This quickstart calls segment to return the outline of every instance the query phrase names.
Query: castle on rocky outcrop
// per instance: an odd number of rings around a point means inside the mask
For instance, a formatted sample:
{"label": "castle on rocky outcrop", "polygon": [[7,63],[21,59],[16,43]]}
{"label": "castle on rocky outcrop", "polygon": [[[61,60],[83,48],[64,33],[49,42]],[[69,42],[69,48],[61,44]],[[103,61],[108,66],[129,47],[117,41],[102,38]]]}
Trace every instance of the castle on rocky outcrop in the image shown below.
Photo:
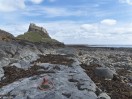
{"label": "castle on rocky outcrop", "polygon": [[29,32],[43,32],[47,34],[49,33],[46,31],[47,30],[42,27],[37,26],[33,23],[30,23],[30,25],[28,31]]}

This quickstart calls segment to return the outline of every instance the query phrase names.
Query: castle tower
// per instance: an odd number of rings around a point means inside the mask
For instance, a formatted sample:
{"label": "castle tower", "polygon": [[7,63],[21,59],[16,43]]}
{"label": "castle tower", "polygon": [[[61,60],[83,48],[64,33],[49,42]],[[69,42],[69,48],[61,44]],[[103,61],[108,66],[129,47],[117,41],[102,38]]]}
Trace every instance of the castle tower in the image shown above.
{"label": "castle tower", "polygon": [[46,34],[48,34],[48,32],[46,31],[47,30],[42,27],[37,26],[33,23],[30,23],[30,25],[28,31],[28,32],[32,32],[30,31],[35,32],[42,32]]}

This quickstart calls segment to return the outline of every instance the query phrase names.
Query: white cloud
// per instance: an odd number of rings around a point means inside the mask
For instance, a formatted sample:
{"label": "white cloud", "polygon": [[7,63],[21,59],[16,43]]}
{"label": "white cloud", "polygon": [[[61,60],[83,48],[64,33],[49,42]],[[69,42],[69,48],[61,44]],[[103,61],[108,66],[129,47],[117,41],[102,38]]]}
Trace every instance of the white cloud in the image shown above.
{"label": "white cloud", "polygon": [[1,29],[13,34],[15,36],[25,33],[28,29],[29,24],[22,24],[16,23],[18,24],[12,24],[8,25],[6,24],[4,25],[0,24],[0,29]]}
{"label": "white cloud", "polygon": [[101,24],[106,25],[107,25],[111,26],[116,24],[118,22],[116,20],[112,19],[105,19],[101,21]]}
{"label": "white cloud", "polygon": [[26,2],[31,2],[35,4],[39,4],[43,2],[45,0],[0,0],[0,12],[10,12],[22,9],[25,9],[27,7]]}
{"label": "white cloud", "polygon": [[119,2],[124,3],[131,5],[132,5],[132,0],[119,0]]}
{"label": "white cloud", "polygon": [[14,10],[20,9],[24,9],[25,7],[25,5],[24,0],[11,0],[13,1],[9,0],[0,0],[0,11],[5,12],[16,11]]}
{"label": "white cloud", "polygon": [[45,0],[29,0],[32,2],[36,4],[39,4],[43,2]]}
{"label": "white cloud", "polygon": [[75,43],[96,44],[132,44],[132,39],[130,39],[132,35],[132,30],[131,28],[132,24],[121,24],[123,25],[117,24],[113,27],[106,26],[102,25],[100,25],[100,23],[89,24],[85,24],[79,23],[69,21],[65,21],[63,22],[55,22],[41,23],[37,23],[41,26],[44,26],[48,31],[52,37],[60,41],[67,43]]}
{"label": "white cloud", "polygon": [[80,27],[86,30],[87,31],[89,31],[98,30],[98,26],[94,24],[84,24]]}
{"label": "white cloud", "polygon": [[[58,22],[53,22],[39,23],[35,22],[37,25],[42,26],[47,29],[48,33],[49,31],[50,36],[62,42],[69,43],[73,43],[80,44],[84,43],[85,44],[132,44],[132,38],[131,40],[132,34],[132,28],[131,30],[132,25],[131,23],[123,24],[117,24],[113,27],[101,25],[100,23],[91,23],[93,24],[87,23],[77,23],[73,21],[56,21]],[[29,24],[25,23],[27,24],[17,24],[13,25],[13,24],[6,26],[8,25],[0,25],[0,28],[8,31],[14,34],[15,35],[22,34],[27,31]]]}

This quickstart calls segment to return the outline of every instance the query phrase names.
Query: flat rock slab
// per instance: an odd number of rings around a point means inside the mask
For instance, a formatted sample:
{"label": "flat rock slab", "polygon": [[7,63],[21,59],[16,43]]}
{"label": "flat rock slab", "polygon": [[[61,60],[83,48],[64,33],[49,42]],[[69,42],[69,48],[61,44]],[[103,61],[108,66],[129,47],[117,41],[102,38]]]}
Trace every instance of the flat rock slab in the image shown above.
{"label": "flat rock slab", "polygon": [[[46,67],[50,66],[51,71],[52,70],[55,70],[55,73],[50,73],[38,75],[21,79],[12,83],[2,87],[0,90],[0,97],[6,99],[10,98],[13,99],[97,99],[97,97],[95,93],[96,89],[96,85],[94,83],[87,75],[81,67],[78,62],[77,59],[73,59],[75,60],[73,64],[70,65],[72,66],[68,66],[56,64],[46,64]],[[53,83],[53,88],[49,90],[43,91],[38,88],[41,84],[42,83],[45,76]],[[44,63],[40,64],[37,64],[41,67],[43,67]],[[61,68],[58,69],[54,68],[57,66]]]}

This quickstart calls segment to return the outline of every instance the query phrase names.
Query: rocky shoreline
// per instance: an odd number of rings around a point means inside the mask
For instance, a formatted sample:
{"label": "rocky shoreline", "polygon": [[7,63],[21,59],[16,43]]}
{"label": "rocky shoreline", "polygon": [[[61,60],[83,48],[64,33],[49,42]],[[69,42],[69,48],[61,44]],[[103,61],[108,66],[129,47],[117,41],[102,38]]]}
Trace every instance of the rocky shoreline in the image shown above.
{"label": "rocky shoreline", "polygon": [[[3,99],[54,99],[89,99],[104,99],[132,99],[132,64],[131,49],[117,49],[97,48],[70,47],[64,46],[66,47],[53,47],[41,45],[36,45],[32,43],[21,44],[16,42],[14,43],[1,42],[0,51],[1,51],[0,56],[1,54],[0,64],[1,70],[0,75],[1,79],[0,84],[0,97]],[[43,91],[38,88],[42,80],[46,75],[49,80],[54,83],[54,88],[51,90]]]}
{"label": "rocky shoreline", "polygon": [[82,68],[86,70],[87,71],[85,71],[96,84],[102,91],[107,93],[111,98],[112,99],[131,99],[132,97],[132,64],[132,59],[131,55],[132,49],[130,48],[113,48],[91,47],[82,47],[78,46],[74,47],[77,49],[79,53],[78,56],[82,64],[81,63]]}
{"label": "rocky shoreline", "polygon": [[[2,55],[0,62],[1,66],[1,71],[0,76],[1,74],[0,89],[0,95],[1,99],[53,99],[70,99],[68,98],[74,99],[74,98],[78,99],[82,97],[84,98],[82,99],[87,99],[87,97],[91,97],[91,99],[96,99],[97,97],[95,93],[96,89],[96,85],[94,83],[85,73],[79,64],[80,64],[77,58],[72,56],[73,55],[67,55],[64,53],[60,52],[60,50],[58,50],[63,48],[50,48],[50,49],[43,46],[40,47],[46,50],[43,50],[43,53],[37,49],[41,49],[37,47],[30,47],[27,43],[27,45],[12,44],[12,46],[6,43],[7,45],[0,46],[1,51],[5,52],[0,54]],[[38,88],[45,77],[46,76],[49,80],[53,82],[54,86],[52,90],[43,91]],[[9,47],[12,54],[7,53],[7,51],[3,50],[3,46],[4,48],[7,46]],[[22,46],[22,50],[20,50],[20,46]],[[19,49],[14,49],[14,48],[18,48]],[[6,54],[4,57],[4,53]],[[64,48],[63,49],[65,52]]]}
{"label": "rocky shoreline", "polygon": [[30,24],[29,30],[25,33],[17,38],[13,37],[13,36],[6,32],[4,33],[0,33],[0,99],[132,99],[132,48],[122,48],[88,47],[81,45],[80,46],[72,45],[73,46],[65,45],[58,41],[51,38],[45,29],[34,24]]}

